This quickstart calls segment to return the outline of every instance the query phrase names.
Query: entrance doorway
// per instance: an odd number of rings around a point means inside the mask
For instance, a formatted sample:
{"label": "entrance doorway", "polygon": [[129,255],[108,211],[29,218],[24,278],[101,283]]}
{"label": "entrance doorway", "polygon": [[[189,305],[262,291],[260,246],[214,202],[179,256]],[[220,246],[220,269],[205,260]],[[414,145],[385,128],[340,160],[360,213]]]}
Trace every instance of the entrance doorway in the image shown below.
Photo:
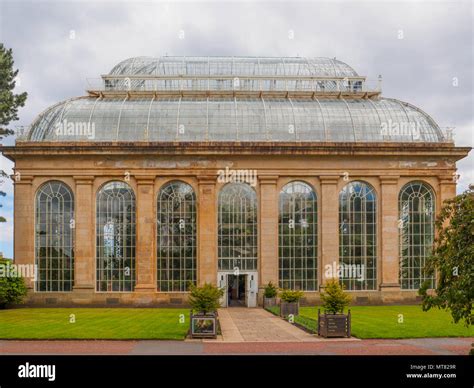
{"label": "entrance doorway", "polygon": [[228,274],[227,305],[229,307],[241,307],[246,306],[246,279],[247,275],[234,275]]}
{"label": "entrance doorway", "polygon": [[228,271],[218,271],[218,286],[225,291],[220,301],[222,307],[257,307],[258,278],[257,271],[249,271],[237,273]]}

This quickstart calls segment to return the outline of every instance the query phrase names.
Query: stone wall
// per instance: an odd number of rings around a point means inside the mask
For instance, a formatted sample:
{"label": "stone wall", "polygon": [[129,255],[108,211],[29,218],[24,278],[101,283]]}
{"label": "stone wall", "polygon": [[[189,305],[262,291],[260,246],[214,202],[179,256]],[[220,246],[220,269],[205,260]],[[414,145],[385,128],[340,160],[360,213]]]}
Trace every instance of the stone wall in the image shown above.
{"label": "stone wall", "polygon": [[[18,146],[2,148],[5,155],[15,161],[16,180],[15,185],[14,242],[15,260],[17,264],[34,264],[34,200],[37,189],[47,180],[61,180],[70,187],[75,197],[75,280],[74,291],[69,293],[36,293],[30,280],[28,303],[36,305],[135,305],[139,306],[182,305],[186,303],[186,293],[156,293],[156,197],[162,185],[172,180],[183,180],[194,188],[197,198],[198,235],[197,266],[199,283],[217,282],[217,195],[223,184],[217,181],[217,171],[224,168],[257,170],[258,178],[257,188],[259,227],[259,301],[264,283],[278,282],[278,194],[284,185],[293,180],[304,180],[316,191],[318,203],[318,251],[319,286],[324,287],[325,281],[320,270],[338,259],[338,194],[345,184],[355,180],[362,180],[371,184],[377,193],[378,203],[378,291],[352,291],[355,303],[374,304],[418,301],[415,291],[400,291],[398,279],[399,264],[398,239],[398,195],[402,187],[409,181],[422,181],[431,186],[436,194],[437,212],[443,201],[455,195],[455,162],[469,151],[455,148],[441,152],[437,149],[420,152],[407,152],[403,149],[381,155],[368,149],[361,153],[341,146],[341,152],[304,152],[244,155],[236,154],[210,155],[170,154],[102,151],[86,152],[80,148],[58,148],[58,152],[45,152],[39,147],[27,153]],[[95,198],[97,190],[107,181],[126,179],[135,192],[137,201],[137,247],[136,252],[137,280],[135,293],[100,293],[95,291]],[[319,299],[318,291],[306,294],[304,303],[316,303]]]}

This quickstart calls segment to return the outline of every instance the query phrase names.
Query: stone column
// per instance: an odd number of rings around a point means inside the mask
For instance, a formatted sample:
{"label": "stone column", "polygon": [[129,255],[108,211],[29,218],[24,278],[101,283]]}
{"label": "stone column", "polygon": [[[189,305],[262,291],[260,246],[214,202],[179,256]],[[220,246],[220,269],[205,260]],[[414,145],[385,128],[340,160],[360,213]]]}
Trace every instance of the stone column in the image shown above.
{"label": "stone column", "polygon": [[199,188],[198,199],[198,264],[197,262],[198,274],[197,279],[199,284],[210,283],[215,285],[217,282],[217,206],[216,195],[216,176],[198,176],[198,183]]}
{"label": "stone column", "polygon": [[156,257],[155,231],[154,192],[154,186],[155,176],[136,176],[137,188],[136,215],[136,280],[135,292],[154,292],[156,289],[156,267],[155,263]]}
{"label": "stone column", "polygon": [[[17,172],[13,177],[14,181],[14,264],[31,265],[35,265],[35,254],[34,250],[35,242],[35,231],[34,227],[35,213],[35,200],[32,186],[33,176],[28,176],[22,175]],[[24,279],[26,284],[29,289],[35,288],[32,276]]]}
{"label": "stone column", "polygon": [[95,232],[94,228],[95,222],[95,215],[93,186],[94,180],[94,176],[74,176],[75,184],[75,207],[74,211],[75,223],[75,230],[74,287],[74,291],[89,291],[93,292],[95,289],[95,254],[94,250],[95,244]]}
{"label": "stone column", "polygon": [[[319,228],[322,257],[321,258],[319,271],[320,275],[320,288],[324,286],[329,279],[325,276],[327,266],[333,268],[339,264],[339,194],[337,185],[339,180],[339,176],[320,176],[321,186],[321,206],[320,210],[321,216],[321,223]],[[332,272],[333,277],[337,277],[337,273]]]}
{"label": "stone column", "polygon": [[379,249],[380,257],[378,264],[381,268],[377,271],[381,276],[379,283],[381,291],[400,291],[399,274],[399,267],[400,263],[399,256],[399,238],[398,219],[399,215],[398,208],[398,198],[399,194],[398,185],[398,176],[380,176],[380,199],[379,203],[381,208],[379,211],[382,216],[377,219],[381,221],[380,232],[379,241],[382,249]]}
{"label": "stone column", "polygon": [[274,285],[278,285],[279,276],[278,275],[279,262],[278,243],[278,216],[279,200],[277,190],[277,176],[261,176],[259,179],[260,206],[259,211],[259,226],[260,274],[259,284],[261,289],[271,281]]}

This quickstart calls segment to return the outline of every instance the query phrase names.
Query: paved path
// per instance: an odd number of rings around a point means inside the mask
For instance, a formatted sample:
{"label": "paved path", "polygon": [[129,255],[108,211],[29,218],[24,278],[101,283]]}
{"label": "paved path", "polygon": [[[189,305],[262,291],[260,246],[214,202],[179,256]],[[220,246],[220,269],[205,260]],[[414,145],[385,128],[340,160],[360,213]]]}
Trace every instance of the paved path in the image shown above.
{"label": "paved path", "polygon": [[195,341],[191,342],[175,341],[151,341],[147,340],[133,341],[101,341],[80,340],[66,341],[62,340],[48,341],[40,340],[36,341],[0,340],[0,363],[2,355],[26,354],[31,355],[85,355],[215,355],[226,354],[249,355],[274,354],[283,355],[467,355],[474,338],[424,338],[422,339],[387,340],[330,341],[296,342],[240,342],[242,343]]}
{"label": "paved path", "polygon": [[[257,308],[237,308],[219,309],[219,320],[223,337],[216,340],[206,340],[205,343],[220,342],[230,343],[249,342],[309,342],[328,341],[310,334],[298,328],[286,321],[272,314],[265,310]],[[332,341],[352,341],[357,339],[352,338],[350,339],[333,339]]]}

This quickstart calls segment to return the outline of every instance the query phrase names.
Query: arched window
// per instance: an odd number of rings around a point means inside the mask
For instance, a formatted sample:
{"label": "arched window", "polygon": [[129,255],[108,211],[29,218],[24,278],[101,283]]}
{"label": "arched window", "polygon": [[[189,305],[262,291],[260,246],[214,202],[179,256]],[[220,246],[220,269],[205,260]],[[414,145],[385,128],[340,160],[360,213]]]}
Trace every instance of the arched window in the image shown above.
{"label": "arched window", "polygon": [[399,198],[400,242],[400,283],[402,289],[418,289],[426,279],[430,281],[430,288],[434,288],[434,278],[426,276],[424,269],[426,259],[430,254],[434,238],[435,208],[434,195],[432,189],[426,185],[420,182],[410,182],[402,188]]}
{"label": "arched window", "polygon": [[173,181],[162,187],[158,195],[157,208],[157,290],[165,292],[180,291],[187,291],[190,283],[196,284],[196,204],[194,191],[190,185],[180,181]]}
{"label": "arched window", "polygon": [[37,267],[37,276],[35,284],[36,291],[50,292],[55,291],[72,291],[74,278],[74,197],[69,187],[60,181],[49,181],[41,186],[36,194],[35,241],[35,263]]}
{"label": "arched window", "polygon": [[311,291],[317,290],[317,201],[316,194],[310,186],[303,182],[291,182],[284,186],[281,191],[279,197],[279,279],[280,287],[284,288]]}
{"label": "arched window", "polygon": [[255,191],[248,185],[244,183],[229,183],[223,187],[219,194],[218,207],[218,266],[219,270],[232,270],[236,268],[240,270],[257,270],[257,199]]}
{"label": "arched window", "polygon": [[96,236],[97,242],[96,251],[97,291],[133,291],[135,283],[135,195],[128,184],[118,181],[114,181],[106,184],[98,191],[96,205]]}
{"label": "arched window", "polygon": [[339,278],[348,290],[376,290],[377,240],[377,200],[375,191],[369,184],[359,181],[355,181],[347,184],[340,193],[339,200],[339,223],[340,257]]}

